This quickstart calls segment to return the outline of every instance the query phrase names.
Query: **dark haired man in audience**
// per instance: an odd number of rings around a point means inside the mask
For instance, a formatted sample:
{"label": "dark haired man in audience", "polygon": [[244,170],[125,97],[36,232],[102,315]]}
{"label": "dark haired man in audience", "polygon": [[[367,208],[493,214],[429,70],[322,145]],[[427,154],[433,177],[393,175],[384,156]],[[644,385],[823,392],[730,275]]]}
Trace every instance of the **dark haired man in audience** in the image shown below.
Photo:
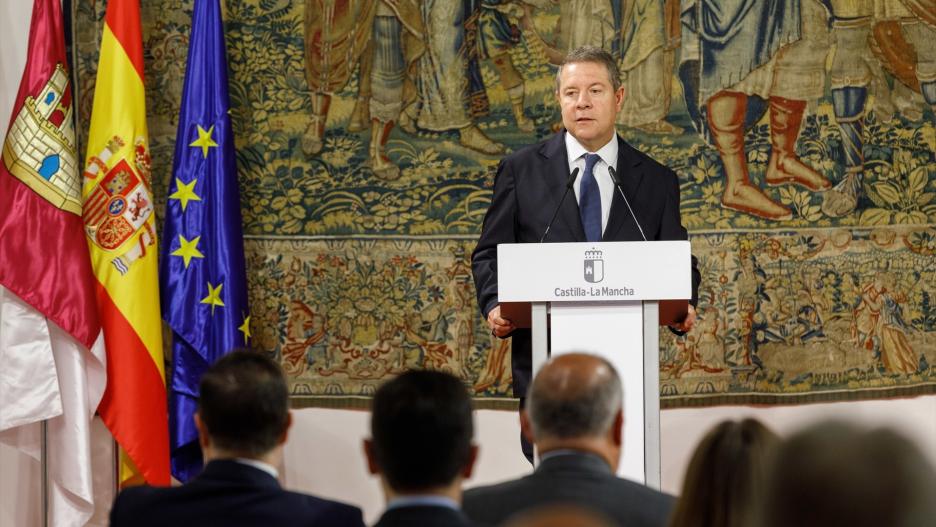
{"label": "dark haired man in audience", "polygon": [[382,385],[377,391],[373,400],[371,423],[372,437],[363,443],[370,473],[379,475],[387,502],[387,508],[375,527],[414,526],[427,527],[440,526],[466,526],[471,524],[460,510],[462,480],[470,476],[477,454],[477,447],[472,443],[473,429],[471,402],[465,386],[456,378],[446,373],[427,371],[410,371]]}
{"label": "dark haired man in audience", "polygon": [[261,354],[245,351],[235,351],[223,357],[207,370],[200,381],[200,395],[195,419],[201,447],[207,463],[202,473],[187,484],[171,488],[134,487],[125,490],[118,495],[111,512],[111,526],[235,527],[262,526],[343,526],[364,527],[361,511],[355,507],[285,490],[280,487],[276,467],[280,464],[291,418],[288,408],[288,391],[284,375],[278,364]]}
{"label": "dark haired man in audience", "polygon": [[466,491],[463,508],[472,521],[488,525],[498,525],[514,513],[550,503],[566,503],[592,508],[623,526],[632,527],[663,527],[675,502],[672,497],[615,475],[622,450],[623,396],[621,381],[613,366],[603,358],[580,353],[558,355],[546,362],[531,384],[526,407],[521,416],[521,430],[538,449],[540,463],[532,474],[517,480]]}

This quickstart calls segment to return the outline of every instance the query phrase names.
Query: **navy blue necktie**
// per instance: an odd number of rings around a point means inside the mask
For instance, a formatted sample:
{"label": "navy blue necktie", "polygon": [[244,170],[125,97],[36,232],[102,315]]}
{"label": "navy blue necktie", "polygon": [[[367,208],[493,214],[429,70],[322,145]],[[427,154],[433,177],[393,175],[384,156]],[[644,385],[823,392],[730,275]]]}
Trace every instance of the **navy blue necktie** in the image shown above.
{"label": "navy blue necktie", "polygon": [[580,183],[579,202],[580,215],[587,242],[593,242],[602,240],[602,211],[600,190],[593,172],[594,167],[601,157],[596,154],[585,154],[585,169]]}

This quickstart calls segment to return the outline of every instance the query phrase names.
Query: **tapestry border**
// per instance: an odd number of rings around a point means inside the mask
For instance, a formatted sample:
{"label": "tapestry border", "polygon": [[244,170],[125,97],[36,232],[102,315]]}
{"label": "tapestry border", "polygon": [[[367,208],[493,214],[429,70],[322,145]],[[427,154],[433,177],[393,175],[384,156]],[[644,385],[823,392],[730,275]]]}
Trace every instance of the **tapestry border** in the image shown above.
{"label": "tapestry border", "polygon": [[696,408],[719,406],[791,406],[795,405],[823,403],[912,398],[936,394],[936,383],[924,383],[911,386],[880,388],[864,388],[857,390],[837,390],[826,392],[803,394],[776,394],[754,393],[713,395],[703,394],[692,396],[681,396],[661,399],[660,403],[661,409]]}
{"label": "tapestry border", "polygon": [[[368,396],[290,396],[290,408],[295,409],[315,408],[330,409],[369,410],[372,397]],[[502,410],[517,411],[519,407],[519,400],[515,398],[473,398],[473,409],[478,410]]]}
{"label": "tapestry border", "polygon": [[[936,384],[927,383],[914,386],[874,389],[868,388],[856,391],[842,390],[831,392],[808,394],[731,394],[716,396],[705,395],[676,397],[660,399],[661,410],[692,408],[702,408],[720,406],[759,406],[768,407],[841,402],[853,402],[874,400],[905,399],[936,395]],[[366,396],[338,396],[334,397],[322,396],[290,396],[290,405],[292,409],[318,408],[327,409],[369,410],[372,397]],[[515,411],[519,409],[519,400],[515,398],[473,398],[473,406],[475,410],[492,410]]]}

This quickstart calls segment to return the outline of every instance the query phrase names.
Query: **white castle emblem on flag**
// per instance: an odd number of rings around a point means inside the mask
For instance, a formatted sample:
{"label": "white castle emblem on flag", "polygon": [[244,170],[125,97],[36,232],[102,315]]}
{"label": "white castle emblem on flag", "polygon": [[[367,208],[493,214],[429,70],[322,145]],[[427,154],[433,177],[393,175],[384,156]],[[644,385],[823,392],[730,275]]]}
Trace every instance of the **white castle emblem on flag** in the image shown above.
{"label": "white castle emblem on flag", "polygon": [[73,124],[73,105],[67,72],[62,64],[57,64],[52,76],[39,92],[27,96],[11,125],[2,152],[3,163],[13,175],[57,208],[78,215],[82,212],[80,183],[75,148],[75,132]]}

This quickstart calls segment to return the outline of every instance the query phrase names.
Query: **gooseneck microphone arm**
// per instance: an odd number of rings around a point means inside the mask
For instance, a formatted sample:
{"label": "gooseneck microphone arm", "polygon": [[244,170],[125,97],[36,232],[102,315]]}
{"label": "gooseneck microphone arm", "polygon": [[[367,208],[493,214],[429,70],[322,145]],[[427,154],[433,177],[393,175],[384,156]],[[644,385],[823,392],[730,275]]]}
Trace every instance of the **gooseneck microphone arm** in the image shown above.
{"label": "gooseneck microphone arm", "polygon": [[621,183],[613,167],[608,166],[609,175],[622,198],[640,233],[644,241],[648,241],[640,224],[624,192],[623,192]]}
{"label": "gooseneck microphone arm", "polygon": [[539,242],[542,243],[545,239],[552,225],[555,220],[568,193],[572,189],[580,168],[576,167],[570,174],[567,181],[565,191],[562,196],[559,203],[546,227],[546,228]]}

